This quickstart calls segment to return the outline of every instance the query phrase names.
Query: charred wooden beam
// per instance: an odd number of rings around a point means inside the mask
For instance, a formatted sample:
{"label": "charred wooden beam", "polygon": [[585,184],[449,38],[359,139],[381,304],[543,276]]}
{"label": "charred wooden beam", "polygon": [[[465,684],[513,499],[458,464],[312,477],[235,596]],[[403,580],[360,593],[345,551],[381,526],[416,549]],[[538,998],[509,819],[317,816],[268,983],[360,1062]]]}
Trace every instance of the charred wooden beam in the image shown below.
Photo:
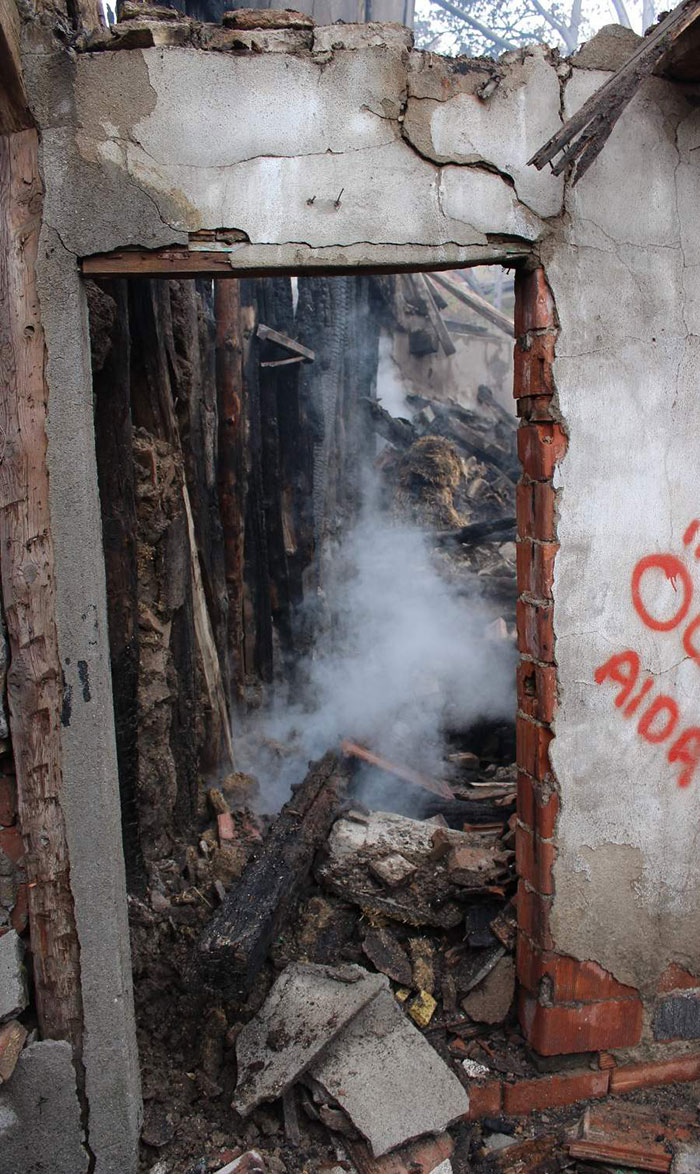
{"label": "charred wooden beam", "polygon": [[236,280],[215,282],[216,356],[216,380],[218,425],[217,484],[223,539],[225,573],[228,601],[228,674],[233,694],[238,697],[242,694],[244,674],[243,627],[245,511],[246,491],[246,458],[245,395],[241,325],[240,283]]}
{"label": "charred wooden beam", "polygon": [[501,541],[506,537],[515,537],[516,521],[515,516],[507,516],[502,518],[469,524],[458,530],[439,533],[438,537],[439,541],[453,541],[465,545],[475,545],[491,537],[498,536]]}
{"label": "charred wooden beam", "polygon": [[427,279],[428,283],[435,283],[444,289],[465,305],[477,313],[506,334],[511,339],[514,335],[514,324],[513,320],[490,304],[486,299],[463,285],[456,282],[442,274],[432,273]]}
{"label": "charred wooden beam", "polygon": [[243,998],[250,990],[280,929],[288,920],[307,881],[316,851],[325,840],[339,811],[349,776],[334,754],[328,753],[323,759],[312,765],[306,778],[283,808],[259,851],[229,892],[201,939],[198,948],[198,962],[204,978],[232,998]]}
{"label": "charred wooden beam", "polygon": [[258,337],[263,341],[268,341],[280,346],[296,355],[309,361],[315,360],[315,352],[280,332],[262,323],[259,323],[256,332]]}
{"label": "charred wooden beam", "polygon": [[449,801],[454,799],[454,795],[448,784],[441,780],[431,778],[407,767],[392,762],[351,741],[346,740],[341,743],[342,753],[347,757],[355,758],[365,762],[412,785],[418,786]]}
{"label": "charred wooden beam", "polygon": [[394,417],[375,400],[364,396],[362,403],[372,421],[377,432],[385,439],[399,449],[407,449],[418,439],[419,434],[414,425],[407,420]]}
{"label": "charred wooden beam", "polygon": [[455,354],[456,349],[442,316],[433,287],[426,274],[422,274],[419,279],[423,287],[428,315],[437,335],[439,341],[446,356]]}
{"label": "charred wooden beam", "polygon": [[637,91],[641,83],[673,48],[679,38],[700,16],[700,0],[683,0],[641,43],[625,64],[597,91],[590,97],[573,117],[534,154],[529,163],[539,169],[551,162],[553,174],[559,175],[571,164],[576,164],[573,174],[573,184],[577,183],[600,153],[623,111]]}

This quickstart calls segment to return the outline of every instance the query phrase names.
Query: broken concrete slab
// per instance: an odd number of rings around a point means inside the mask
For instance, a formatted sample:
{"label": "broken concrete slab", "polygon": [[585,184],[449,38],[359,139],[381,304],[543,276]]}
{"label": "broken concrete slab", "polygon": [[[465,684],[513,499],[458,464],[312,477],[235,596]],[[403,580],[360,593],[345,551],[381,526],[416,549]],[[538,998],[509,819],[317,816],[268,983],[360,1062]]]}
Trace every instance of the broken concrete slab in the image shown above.
{"label": "broken concrete slab", "polygon": [[508,1013],[514,997],[516,972],[513,957],[503,956],[487,976],[462,1001],[461,1005],[470,1017],[478,1022],[493,1024],[502,1022]]}
{"label": "broken concrete slab", "polygon": [[28,1000],[25,974],[23,964],[23,954],[24,950],[21,940],[16,931],[12,930],[0,937],[0,1022],[16,1017],[27,1005]]}
{"label": "broken concrete slab", "polygon": [[244,1116],[263,1101],[280,1097],[313,1062],[325,1046],[332,1042],[343,1029],[388,983],[384,976],[372,974],[355,965],[332,967],[310,964],[295,964],[288,967],[276,982],[261,1011],[240,1033],[236,1046],[239,1077],[232,1106]]}
{"label": "broken concrete slab", "polygon": [[438,1133],[467,1112],[469,1103],[465,1089],[420,1032],[411,1025],[388,990],[383,990],[358,1014],[310,1067],[310,1073],[342,1107],[368,1142],[374,1156],[378,1157],[425,1134]]}
{"label": "broken concrete slab", "polygon": [[29,1045],[22,1053],[10,1081],[0,1088],[0,1169],[6,1174],[84,1174],[88,1168],[88,1157],[83,1145],[83,1136],[71,1046],[64,1041],[43,1041]]}

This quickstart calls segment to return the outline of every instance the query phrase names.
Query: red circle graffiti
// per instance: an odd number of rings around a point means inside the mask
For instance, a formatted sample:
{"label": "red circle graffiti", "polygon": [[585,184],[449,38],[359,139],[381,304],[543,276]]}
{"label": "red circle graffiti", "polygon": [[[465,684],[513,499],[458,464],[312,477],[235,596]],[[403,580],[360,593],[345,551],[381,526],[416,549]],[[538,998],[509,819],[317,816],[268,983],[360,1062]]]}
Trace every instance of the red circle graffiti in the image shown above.
{"label": "red circle graffiti", "polygon": [[[638,614],[646,626],[656,631],[670,631],[684,620],[690,606],[693,589],[689,573],[683,564],[676,556],[668,554],[648,555],[637,563],[632,574],[631,587],[633,604]],[[670,620],[660,621],[649,614],[641,598],[641,581],[646,571],[653,568],[661,570],[669,580],[680,579],[682,584],[684,597],[678,610]]]}

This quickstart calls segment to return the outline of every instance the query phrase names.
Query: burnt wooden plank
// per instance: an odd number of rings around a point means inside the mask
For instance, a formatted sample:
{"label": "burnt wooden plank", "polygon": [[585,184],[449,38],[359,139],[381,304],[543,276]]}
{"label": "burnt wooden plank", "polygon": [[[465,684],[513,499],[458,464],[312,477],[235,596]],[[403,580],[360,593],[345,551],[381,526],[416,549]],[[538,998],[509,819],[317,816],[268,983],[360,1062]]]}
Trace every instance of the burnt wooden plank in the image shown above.
{"label": "burnt wooden plank", "polygon": [[207,981],[233,998],[242,998],[249,992],[265,961],[271,945],[282,927],[288,920],[307,881],[316,851],[325,840],[340,807],[349,776],[334,754],[330,753],[311,767],[305,780],[282,809],[267,838],[240,878],[230,890],[199,942],[198,959],[201,971]]}

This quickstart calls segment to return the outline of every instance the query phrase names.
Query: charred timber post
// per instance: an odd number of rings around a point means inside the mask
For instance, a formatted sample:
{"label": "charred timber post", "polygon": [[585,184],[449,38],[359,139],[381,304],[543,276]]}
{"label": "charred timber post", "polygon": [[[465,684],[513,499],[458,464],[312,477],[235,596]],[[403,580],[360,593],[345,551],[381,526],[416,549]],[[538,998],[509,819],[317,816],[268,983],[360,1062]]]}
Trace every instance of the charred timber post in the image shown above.
{"label": "charred timber post", "polygon": [[237,280],[215,282],[216,358],[216,371],[218,426],[217,482],[224,546],[224,557],[228,602],[228,672],[233,695],[241,697],[244,676],[243,623],[246,458],[245,453],[245,403],[241,325],[240,285]]}
{"label": "charred timber post", "polygon": [[289,917],[307,881],[316,851],[325,840],[340,809],[349,777],[349,770],[340,765],[333,752],[312,765],[304,781],[283,808],[256,857],[248,864],[239,881],[234,884],[200,940],[197,959],[204,978],[231,998],[244,998],[250,990],[265,961],[272,943]]}
{"label": "charred timber post", "polygon": [[28,130],[8,137],[0,136],[0,270],[0,416],[2,456],[0,463],[0,537],[2,590],[11,652],[8,697],[17,777],[19,817],[24,841],[34,978],[40,1030],[43,1037],[70,1041],[78,1058],[82,1052],[83,1021],[79,948],[70,878],[70,865],[62,803],[61,711],[62,679],[55,615],[54,551],[50,525],[46,427],[47,391],[44,374],[45,345],[40,319],[35,269],[41,219],[42,191],[37,162],[38,133]]}

